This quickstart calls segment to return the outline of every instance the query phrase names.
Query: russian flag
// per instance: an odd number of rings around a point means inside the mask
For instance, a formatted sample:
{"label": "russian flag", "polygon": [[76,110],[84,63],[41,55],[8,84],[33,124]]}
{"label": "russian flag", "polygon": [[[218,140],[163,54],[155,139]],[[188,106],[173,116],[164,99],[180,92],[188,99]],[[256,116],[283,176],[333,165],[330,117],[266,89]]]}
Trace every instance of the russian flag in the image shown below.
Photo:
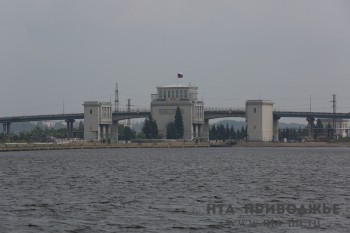
{"label": "russian flag", "polygon": [[178,73],[177,78],[183,78],[183,74],[182,73]]}

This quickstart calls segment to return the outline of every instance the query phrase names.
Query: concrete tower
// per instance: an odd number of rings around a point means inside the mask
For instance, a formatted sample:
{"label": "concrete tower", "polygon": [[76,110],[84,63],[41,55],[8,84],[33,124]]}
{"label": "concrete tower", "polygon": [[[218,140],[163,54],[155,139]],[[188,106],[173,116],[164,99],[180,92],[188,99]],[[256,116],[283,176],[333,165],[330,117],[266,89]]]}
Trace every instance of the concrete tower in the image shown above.
{"label": "concrete tower", "polygon": [[151,113],[153,118],[157,123],[159,133],[163,135],[163,138],[166,138],[166,131],[168,124],[174,121],[176,109],[179,107],[182,113],[183,122],[184,126],[184,139],[203,138],[204,112],[204,103],[197,99],[198,91],[197,93],[198,87],[189,85],[190,86],[178,85],[168,85],[166,86],[157,87],[157,94],[152,94],[151,97],[152,98],[151,105]]}
{"label": "concrete tower", "polygon": [[84,101],[84,140],[96,140],[109,141],[111,137],[112,113],[112,103],[108,102],[88,101]]}
{"label": "concrete tower", "polygon": [[247,133],[247,139],[250,141],[271,141],[277,138],[274,138],[274,130],[273,107],[273,102],[264,100],[248,100],[246,103],[246,111]]}

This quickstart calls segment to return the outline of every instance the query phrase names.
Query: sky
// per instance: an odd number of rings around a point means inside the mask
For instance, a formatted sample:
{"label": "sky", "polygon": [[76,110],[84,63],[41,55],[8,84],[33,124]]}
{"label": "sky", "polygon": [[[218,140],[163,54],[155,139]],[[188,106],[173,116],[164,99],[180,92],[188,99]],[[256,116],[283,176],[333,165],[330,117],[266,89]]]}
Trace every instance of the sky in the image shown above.
{"label": "sky", "polygon": [[311,105],[313,111],[332,112],[332,94],[337,96],[337,112],[350,112],[350,1],[326,0],[263,0],[109,0],[0,0],[0,117],[9,116],[63,113],[83,112],[83,101],[113,101],[116,82],[119,87],[120,108],[125,108],[129,97],[134,108],[150,108],[151,93],[156,93],[156,86],[176,84],[178,71],[184,74],[179,83],[185,85],[191,84],[199,87],[199,98],[203,99],[206,107],[244,108],[247,99],[264,99],[273,101],[275,110],[309,111]]}

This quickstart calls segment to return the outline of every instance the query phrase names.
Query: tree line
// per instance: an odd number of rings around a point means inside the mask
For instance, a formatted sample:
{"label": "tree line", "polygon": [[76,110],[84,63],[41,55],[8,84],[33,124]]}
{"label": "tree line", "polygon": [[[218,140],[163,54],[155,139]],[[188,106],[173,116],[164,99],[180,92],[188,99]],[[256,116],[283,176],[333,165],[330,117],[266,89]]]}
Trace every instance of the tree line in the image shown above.
{"label": "tree line", "polygon": [[[288,140],[299,140],[306,137],[309,137],[308,127],[301,128],[301,127],[297,129],[291,128],[287,128],[279,129],[279,136],[280,140],[284,140],[282,139],[285,138]],[[334,134],[334,132],[333,128],[329,122],[325,127],[323,124],[321,120],[322,119],[317,119],[315,124],[314,122],[313,127],[313,131],[311,136],[314,140],[320,137],[323,137],[328,139],[333,138]]]}
{"label": "tree line", "polygon": [[241,129],[235,129],[232,125],[230,128],[228,124],[227,123],[225,127],[223,124],[217,124],[219,125],[213,124],[210,128],[209,135],[209,139],[212,140],[243,140],[245,139],[247,135],[247,131],[246,127],[242,126]]}
{"label": "tree line", "polygon": [[[1,133],[0,136],[0,143],[16,142],[20,143],[41,142],[52,142],[56,139],[62,139],[67,138],[67,128],[59,128],[49,127],[42,125],[37,125],[29,131],[25,132],[14,133],[10,133],[8,136],[6,133]],[[84,127],[83,122],[80,122],[79,125],[73,128],[74,136],[76,138],[83,138]]]}

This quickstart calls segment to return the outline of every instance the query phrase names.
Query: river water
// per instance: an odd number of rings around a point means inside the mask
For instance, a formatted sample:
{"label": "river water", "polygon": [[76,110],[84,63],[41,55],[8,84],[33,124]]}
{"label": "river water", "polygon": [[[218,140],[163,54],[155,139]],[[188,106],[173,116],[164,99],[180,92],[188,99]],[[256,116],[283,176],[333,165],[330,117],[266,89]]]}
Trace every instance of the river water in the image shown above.
{"label": "river water", "polygon": [[[233,148],[146,149],[124,149],[45,151],[0,153],[0,232],[74,232],[78,233],[93,232],[208,232],[350,232],[350,148]],[[285,210],[287,205],[296,207],[298,211]],[[270,212],[265,209],[256,209],[262,207],[270,207]],[[312,212],[310,205],[314,206],[316,211]],[[277,205],[280,209],[277,214]]]}

